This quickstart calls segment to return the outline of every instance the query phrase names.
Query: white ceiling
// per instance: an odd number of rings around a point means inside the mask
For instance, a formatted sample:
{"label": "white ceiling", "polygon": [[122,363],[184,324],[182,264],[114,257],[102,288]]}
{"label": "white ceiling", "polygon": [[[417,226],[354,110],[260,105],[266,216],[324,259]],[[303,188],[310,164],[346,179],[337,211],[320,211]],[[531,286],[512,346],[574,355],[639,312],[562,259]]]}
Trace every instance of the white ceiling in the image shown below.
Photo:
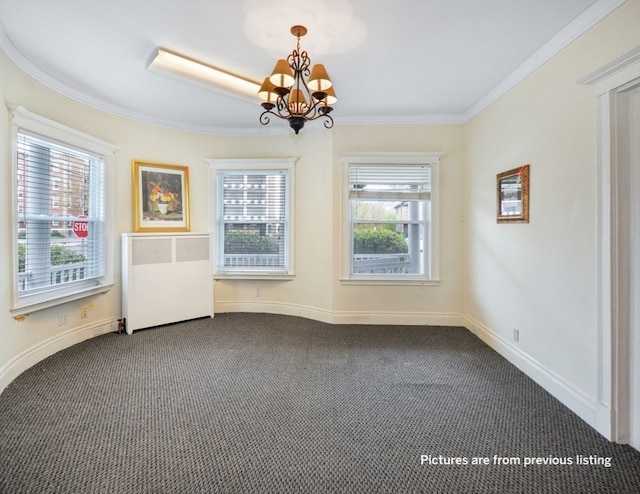
{"label": "white ceiling", "polygon": [[277,58],[285,58],[295,46],[295,38],[289,34],[289,26],[300,23],[309,27],[309,34],[301,40],[301,49],[307,49],[313,63],[325,63],[339,99],[333,114],[336,124],[463,122],[624,1],[618,0],[350,0],[301,1],[173,0],[0,0],[0,45],[13,62],[42,83],[83,103],[131,118],[179,128],[218,133],[290,132],[286,122],[274,121],[265,128],[258,123],[260,106],[146,71],[147,63],[158,46],[259,81],[271,72]]}

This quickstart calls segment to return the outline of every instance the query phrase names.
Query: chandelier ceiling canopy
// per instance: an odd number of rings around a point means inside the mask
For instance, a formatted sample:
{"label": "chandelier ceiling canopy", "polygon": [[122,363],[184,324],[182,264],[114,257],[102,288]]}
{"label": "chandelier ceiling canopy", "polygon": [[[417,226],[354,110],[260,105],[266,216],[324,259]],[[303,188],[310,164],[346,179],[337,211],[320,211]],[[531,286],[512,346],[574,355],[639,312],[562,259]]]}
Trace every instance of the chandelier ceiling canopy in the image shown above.
{"label": "chandelier ceiling canopy", "polygon": [[260,124],[267,125],[270,121],[270,117],[274,116],[278,118],[287,120],[296,134],[302,129],[307,121],[323,118],[325,127],[330,129],[333,125],[333,120],[330,114],[337,100],[333,86],[325,67],[321,64],[312,65],[307,52],[300,49],[300,40],[307,32],[306,26],[296,25],[290,28],[291,34],[297,38],[297,46],[287,58],[278,60],[271,75],[265,78],[263,83],[258,92],[258,96],[262,101],[261,105],[264,110],[260,117]]}

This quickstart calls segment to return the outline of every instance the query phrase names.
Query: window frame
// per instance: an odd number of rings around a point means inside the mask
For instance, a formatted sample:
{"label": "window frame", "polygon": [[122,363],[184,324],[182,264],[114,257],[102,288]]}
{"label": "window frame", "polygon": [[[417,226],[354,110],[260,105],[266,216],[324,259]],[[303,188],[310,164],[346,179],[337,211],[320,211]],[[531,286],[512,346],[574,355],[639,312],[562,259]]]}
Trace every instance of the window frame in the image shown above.
{"label": "window frame", "polygon": [[[347,152],[339,154],[341,166],[342,189],[341,216],[342,220],[341,265],[341,276],[340,280],[341,284],[376,285],[440,285],[440,275],[439,266],[440,262],[439,233],[440,214],[439,203],[439,177],[440,159],[444,153],[436,152]],[[424,165],[430,167],[430,176],[431,188],[428,208],[430,212],[430,218],[425,225],[425,237],[430,238],[429,247],[424,253],[425,275],[410,274],[382,275],[369,274],[365,275],[352,274],[353,244],[353,226],[351,216],[350,183],[349,170],[352,165],[400,166],[413,165]]]}
{"label": "window frame", "polygon": [[[232,159],[209,159],[205,160],[209,167],[210,213],[211,230],[214,234],[214,240],[212,244],[212,258],[214,262],[213,270],[215,279],[260,279],[291,280],[295,277],[294,262],[294,242],[295,234],[294,230],[295,178],[295,165],[297,157],[284,158]],[[235,174],[245,172],[254,174],[259,173],[280,172],[286,172],[286,181],[285,210],[286,214],[285,225],[287,239],[286,250],[286,268],[280,268],[259,267],[249,268],[220,267],[219,262],[219,254],[224,242],[224,237],[221,233],[225,223],[220,218],[221,211],[219,207],[218,178],[219,173],[229,172]]]}
{"label": "window frame", "polygon": [[[120,147],[109,143],[31,112],[20,106],[9,107],[12,119],[11,132],[11,152],[12,239],[10,256],[12,279],[10,310],[11,314],[16,317],[110,290],[114,283],[113,242],[113,175],[115,153]],[[104,197],[104,213],[103,256],[104,276],[86,282],[64,286],[55,285],[33,292],[22,294],[19,289],[18,248],[18,196],[20,192],[18,188],[18,134],[22,131],[28,134],[36,134],[51,142],[82,150],[101,157],[103,161],[104,181],[102,193]]]}

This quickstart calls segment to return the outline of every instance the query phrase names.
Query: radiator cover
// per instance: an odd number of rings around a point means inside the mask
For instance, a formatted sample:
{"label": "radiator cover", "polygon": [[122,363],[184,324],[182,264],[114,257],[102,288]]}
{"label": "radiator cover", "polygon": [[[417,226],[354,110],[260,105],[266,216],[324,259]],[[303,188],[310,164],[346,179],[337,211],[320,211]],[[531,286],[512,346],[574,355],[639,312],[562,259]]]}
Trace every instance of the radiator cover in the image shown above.
{"label": "radiator cover", "polygon": [[213,295],[210,235],[201,233],[186,233],[184,234],[122,234],[122,308],[128,335],[137,329],[145,328],[207,316],[213,317]]}

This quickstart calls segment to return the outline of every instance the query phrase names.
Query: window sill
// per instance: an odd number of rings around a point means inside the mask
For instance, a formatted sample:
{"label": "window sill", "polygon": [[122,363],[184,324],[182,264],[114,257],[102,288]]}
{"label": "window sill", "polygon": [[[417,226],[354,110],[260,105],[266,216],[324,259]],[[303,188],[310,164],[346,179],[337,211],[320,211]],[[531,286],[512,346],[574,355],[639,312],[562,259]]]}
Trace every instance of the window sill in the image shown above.
{"label": "window sill", "polygon": [[267,280],[286,281],[290,281],[295,278],[295,274],[285,273],[259,272],[219,272],[213,274],[213,278],[215,281],[222,280]]}
{"label": "window sill", "polygon": [[401,279],[397,278],[393,279],[367,278],[341,278],[340,283],[344,285],[360,285],[393,286],[439,286],[441,282],[440,280],[412,279]]}
{"label": "window sill", "polygon": [[15,318],[20,318],[22,317],[38,311],[54,307],[70,302],[91,296],[108,292],[113,288],[113,284],[104,284],[98,286],[58,297],[58,298],[46,300],[38,302],[24,303],[11,309],[10,314]]}

